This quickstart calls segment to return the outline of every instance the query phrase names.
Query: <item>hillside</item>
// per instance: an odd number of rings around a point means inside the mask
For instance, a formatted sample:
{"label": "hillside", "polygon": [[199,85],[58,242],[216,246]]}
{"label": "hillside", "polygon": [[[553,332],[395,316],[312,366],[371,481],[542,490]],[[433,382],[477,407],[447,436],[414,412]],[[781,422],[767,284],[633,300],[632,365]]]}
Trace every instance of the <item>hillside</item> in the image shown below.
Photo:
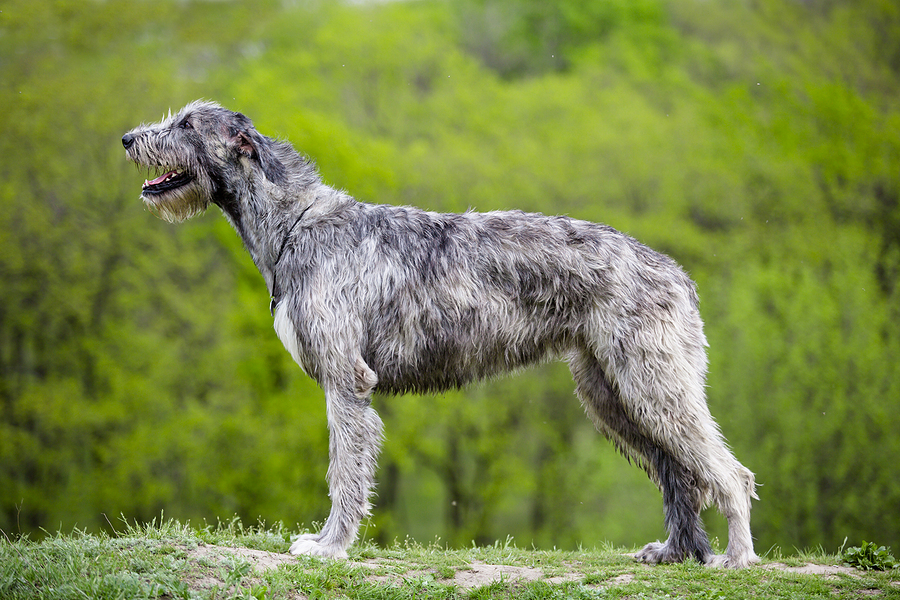
{"label": "hillside", "polygon": [[763,560],[762,564],[743,571],[712,569],[694,563],[651,567],[637,563],[626,551],[615,548],[541,551],[519,549],[512,541],[464,550],[448,550],[439,544],[424,546],[406,541],[382,550],[366,543],[352,551],[347,562],[294,557],[284,553],[288,544],[281,529],[244,530],[239,523],[197,531],[170,521],[159,526],[130,527],[114,536],[62,535],[37,543],[0,541],[0,597],[11,599],[91,597],[100,600],[107,598],[250,598],[271,600],[278,598],[515,598],[723,598],[844,598],[900,596],[900,575],[896,569],[886,572],[862,571],[837,564],[836,557],[821,555]]}

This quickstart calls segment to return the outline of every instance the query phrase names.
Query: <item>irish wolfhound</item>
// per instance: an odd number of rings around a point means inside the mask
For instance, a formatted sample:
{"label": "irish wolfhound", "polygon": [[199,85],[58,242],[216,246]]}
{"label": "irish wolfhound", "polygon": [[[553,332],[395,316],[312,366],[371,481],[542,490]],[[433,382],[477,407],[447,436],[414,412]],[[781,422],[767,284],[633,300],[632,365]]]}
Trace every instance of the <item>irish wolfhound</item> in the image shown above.
{"label": "irish wolfhound", "polygon": [[[642,466],[662,491],[668,541],[648,544],[636,557],[651,564],[694,558],[707,564],[743,567],[755,560],[749,523],[751,497],[755,497],[754,477],[729,451],[705,402],[706,344],[694,284],[674,261],[610,227],[559,216],[510,212],[439,214],[414,208],[361,203],[323,183],[313,163],[286,143],[258,134],[248,118],[213,103],[197,101],[156,124],[137,127],[122,138],[128,159],[159,174],[143,184],[142,198],[151,211],[169,222],[183,221],[217,204],[237,231],[269,288],[275,331],[293,358],[324,390],[330,438],[328,480],[332,509],[321,532],[296,538],[290,552],[343,558],[369,508],[383,425],[370,404],[371,393],[435,392],[555,356],[568,360],[581,404],[592,421],[624,454]],[[699,517],[702,507],[714,503],[729,521],[727,554],[715,557]]]}

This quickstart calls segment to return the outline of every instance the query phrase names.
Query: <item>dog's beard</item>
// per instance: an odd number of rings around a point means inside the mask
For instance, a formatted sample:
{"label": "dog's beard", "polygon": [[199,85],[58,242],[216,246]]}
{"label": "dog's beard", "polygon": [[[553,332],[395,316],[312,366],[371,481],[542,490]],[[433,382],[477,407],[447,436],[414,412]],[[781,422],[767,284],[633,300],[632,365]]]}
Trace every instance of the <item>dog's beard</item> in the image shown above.
{"label": "dog's beard", "polygon": [[155,194],[143,193],[142,198],[149,211],[165,221],[172,223],[177,223],[185,221],[202,213],[208,208],[209,203],[197,182],[193,181],[179,187],[160,193]]}

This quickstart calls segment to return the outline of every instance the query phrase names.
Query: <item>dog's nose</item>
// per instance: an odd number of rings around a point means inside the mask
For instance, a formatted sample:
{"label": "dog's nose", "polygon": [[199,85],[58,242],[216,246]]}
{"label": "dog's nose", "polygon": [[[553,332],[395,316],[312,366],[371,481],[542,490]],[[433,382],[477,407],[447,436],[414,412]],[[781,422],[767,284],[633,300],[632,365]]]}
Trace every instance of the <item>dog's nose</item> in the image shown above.
{"label": "dog's nose", "polygon": [[130,134],[127,134],[122,137],[122,144],[126,150],[130,148],[134,144],[134,140],[135,140],[134,136]]}

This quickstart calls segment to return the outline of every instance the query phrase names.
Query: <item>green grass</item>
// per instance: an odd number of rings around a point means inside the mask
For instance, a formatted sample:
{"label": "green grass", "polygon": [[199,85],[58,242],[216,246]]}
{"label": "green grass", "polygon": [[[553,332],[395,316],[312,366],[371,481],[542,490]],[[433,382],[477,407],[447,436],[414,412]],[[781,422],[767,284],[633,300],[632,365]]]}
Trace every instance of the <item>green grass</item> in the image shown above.
{"label": "green grass", "polygon": [[[570,551],[521,549],[510,541],[460,550],[447,549],[438,543],[424,545],[407,540],[382,549],[366,543],[353,547],[348,562],[286,556],[291,533],[280,526],[246,528],[238,521],[198,528],[172,521],[144,525],[125,525],[114,535],[81,533],[57,534],[38,541],[0,536],[0,599],[37,598],[345,598],[397,599],[513,598],[517,600],[629,598],[900,598],[900,570],[864,571],[840,567],[841,558],[821,551],[786,557],[776,550],[758,567],[737,571],[706,568],[696,563],[652,567],[636,563],[623,549],[608,547]],[[826,574],[805,574],[786,569],[811,564],[829,567]]]}

